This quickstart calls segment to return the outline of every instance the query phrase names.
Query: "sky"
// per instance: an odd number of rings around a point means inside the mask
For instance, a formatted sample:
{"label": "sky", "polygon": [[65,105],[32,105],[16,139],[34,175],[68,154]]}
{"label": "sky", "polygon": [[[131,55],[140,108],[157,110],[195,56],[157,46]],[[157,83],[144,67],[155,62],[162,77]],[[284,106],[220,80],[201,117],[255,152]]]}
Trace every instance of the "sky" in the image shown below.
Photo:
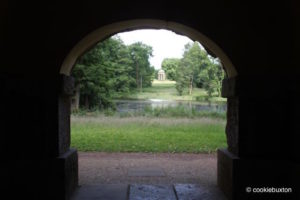
{"label": "sky", "polygon": [[173,32],[166,30],[158,30],[144,29],[142,30],[138,30],[121,33],[117,34],[122,40],[126,45],[129,45],[136,42],[141,42],[148,45],[152,46],[153,50],[153,57],[149,59],[151,64],[157,69],[161,69],[161,64],[164,58],[181,58],[184,50],[184,45],[190,42],[194,42],[186,36],[179,35]]}

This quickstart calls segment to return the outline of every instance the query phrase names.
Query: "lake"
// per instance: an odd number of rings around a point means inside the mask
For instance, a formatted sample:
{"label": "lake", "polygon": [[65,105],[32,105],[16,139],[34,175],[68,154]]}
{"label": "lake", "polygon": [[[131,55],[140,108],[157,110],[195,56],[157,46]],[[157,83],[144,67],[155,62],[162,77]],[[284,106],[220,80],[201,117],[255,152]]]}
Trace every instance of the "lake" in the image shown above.
{"label": "lake", "polygon": [[217,104],[215,103],[210,103],[212,104],[202,102],[188,101],[174,101],[159,99],[150,99],[148,100],[117,100],[113,101],[115,102],[117,112],[123,113],[126,112],[132,112],[141,111],[148,107],[154,108],[159,107],[170,107],[183,106],[189,108],[193,108],[197,111],[205,111],[222,112],[226,112],[227,108],[227,106],[226,102]]}

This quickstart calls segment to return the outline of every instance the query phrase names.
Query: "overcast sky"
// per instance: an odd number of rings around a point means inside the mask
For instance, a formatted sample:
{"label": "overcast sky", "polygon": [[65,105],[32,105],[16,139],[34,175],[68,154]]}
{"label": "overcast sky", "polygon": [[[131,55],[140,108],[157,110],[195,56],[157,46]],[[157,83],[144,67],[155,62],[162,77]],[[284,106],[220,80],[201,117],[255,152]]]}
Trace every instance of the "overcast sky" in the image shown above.
{"label": "overcast sky", "polygon": [[187,37],[175,34],[176,33],[166,30],[158,30],[145,29],[141,30],[138,30],[127,32],[116,34],[123,40],[126,45],[129,45],[135,42],[141,42],[145,44],[149,45],[153,47],[153,56],[150,60],[151,65],[152,65],[157,69],[161,69],[161,64],[164,58],[181,58],[184,50],[184,45],[190,42],[194,42]]}

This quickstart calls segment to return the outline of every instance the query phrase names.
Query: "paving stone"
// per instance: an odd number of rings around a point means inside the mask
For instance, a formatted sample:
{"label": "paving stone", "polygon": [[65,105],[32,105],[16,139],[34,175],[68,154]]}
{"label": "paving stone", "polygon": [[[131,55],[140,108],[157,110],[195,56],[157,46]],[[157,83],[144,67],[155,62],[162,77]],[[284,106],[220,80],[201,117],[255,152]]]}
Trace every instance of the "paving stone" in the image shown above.
{"label": "paving stone", "polygon": [[178,199],[179,200],[222,200],[226,200],[225,196],[222,193],[217,187],[210,186],[210,187],[193,184],[175,184],[174,186]]}
{"label": "paving stone", "polygon": [[102,184],[100,185],[87,185],[80,187],[73,197],[72,200],[127,200],[128,188],[129,186],[126,184]]}
{"label": "paving stone", "polygon": [[128,176],[133,177],[152,177],[165,176],[165,174],[162,169],[156,168],[136,168],[132,169],[129,169],[128,172]]}
{"label": "paving stone", "polygon": [[172,186],[164,185],[130,185],[129,200],[177,200],[176,197],[174,190]]}

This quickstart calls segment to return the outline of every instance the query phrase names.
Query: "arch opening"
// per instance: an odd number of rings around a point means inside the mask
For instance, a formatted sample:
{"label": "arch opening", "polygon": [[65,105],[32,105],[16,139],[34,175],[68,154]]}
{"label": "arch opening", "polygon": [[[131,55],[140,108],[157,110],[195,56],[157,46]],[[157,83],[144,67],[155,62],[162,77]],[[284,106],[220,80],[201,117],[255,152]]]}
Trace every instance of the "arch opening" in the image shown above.
{"label": "arch opening", "polygon": [[139,29],[164,29],[172,31],[179,35],[183,35],[188,37],[194,41],[198,41],[205,48],[208,53],[213,54],[213,56],[219,58],[228,78],[231,78],[237,76],[237,72],[234,67],[232,63],[225,53],[212,41],[207,37],[194,29],[174,22],[169,22],[158,20],[132,20],[113,24],[102,27],[94,31],[82,39],[71,51],[67,56],[64,61],[61,68],[60,73],[61,74],[68,76],[71,74],[72,68],[76,65],[77,59],[81,56],[95,45],[100,42],[115,34]]}
{"label": "arch opening", "polygon": [[66,57],[62,64],[60,71],[60,74],[69,75],[78,58],[91,48],[97,43],[115,34],[127,31],[141,29],[164,29],[172,31],[180,35],[184,35],[188,37],[194,41],[198,41],[204,46],[207,51],[211,53],[220,59],[228,77],[231,78],[237,76],[237,72],[233,64],[229,58],[221,48],[214,42],[206,36],[198,31],[190,27],[175,22],[159,20],[147,19],[141,19],[137,20],[131,20],[119,22],[107,25],[100,28],[92,32],[85,37],[77,43]]}

